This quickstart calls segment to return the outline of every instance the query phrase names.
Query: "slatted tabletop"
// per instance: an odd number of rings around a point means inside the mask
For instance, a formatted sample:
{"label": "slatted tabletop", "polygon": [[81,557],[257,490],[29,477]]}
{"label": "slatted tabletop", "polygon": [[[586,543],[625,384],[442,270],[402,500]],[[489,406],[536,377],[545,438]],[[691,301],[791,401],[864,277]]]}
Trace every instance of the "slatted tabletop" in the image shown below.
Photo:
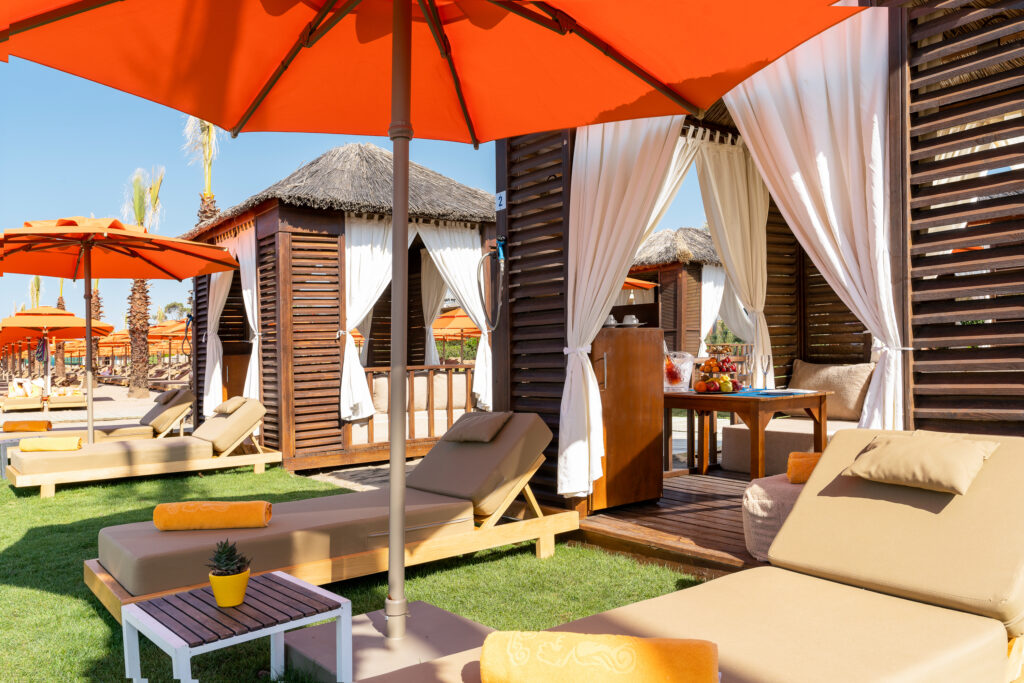
{"label": "slatted tabletop", "polygon": [[167,628],[193,648],[277,625],[339,609],[340,603],[279,577],[273,572],[252,577],[249,582],[244,602],[236,607],[221,608],[217,605],[210,587],[204,587],[135,603],[141,610]]}

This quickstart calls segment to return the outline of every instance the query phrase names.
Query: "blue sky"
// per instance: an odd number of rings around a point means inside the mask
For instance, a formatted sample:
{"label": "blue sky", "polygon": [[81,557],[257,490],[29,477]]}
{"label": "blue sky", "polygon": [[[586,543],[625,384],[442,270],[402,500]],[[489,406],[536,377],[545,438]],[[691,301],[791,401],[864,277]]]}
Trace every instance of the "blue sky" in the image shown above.
{"label": "blue sky", "polygon": [[[0,228],[16,227],[26,220],[55,218],[74,215],[120,216],[125,187],[135,168],[165,167],[166,175],[161,194],[164,209],[159,233],[177,236],[195,225],[203,172],[182,152],[184,115],[169,108],[12,57],[8,64],[0,63]],[[225,137],[213,173],[213,188],[219,207],[225,208],[255,194],[333,146],[366,141],[391,149],[387,138],[291,133],[244,133],[235,140]],[[489,143],[476,150],[464,144],[414,140],[411,154],[412,160],[469,185],[493,192],[495,184],[494,145]],[[705,220],[695,173],[690,173],[659,229],[702,225]],[[129,281],[112,279],[100,282],[105,320],[120,329],[127,307]],[[28,300],[28,276],[6,275],[0,278],[0,316],[6,316]],[[172,301],[186,301],[190,284],[152,280],[153,309]],[[81,315],[84,311],[82,283],[65,282],[64,295],[70,309]],[[46,278],[43,283],[43,304],[53,305],[58,295],[58,280]]]}

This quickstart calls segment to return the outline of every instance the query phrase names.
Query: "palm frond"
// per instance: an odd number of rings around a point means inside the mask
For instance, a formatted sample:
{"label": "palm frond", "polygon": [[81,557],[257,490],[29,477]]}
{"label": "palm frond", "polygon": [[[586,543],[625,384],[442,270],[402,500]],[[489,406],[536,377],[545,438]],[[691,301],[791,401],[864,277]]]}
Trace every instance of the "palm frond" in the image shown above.
{"label": "palm frond", "polygon": [[161,167],[153,170],[150,177],[150,181],[146,189],[146,202],[145,225],[148,231],[155,232],[158,230],[162,213],[162,205],[160,199],[160,193],[165,174],[165,169]]}

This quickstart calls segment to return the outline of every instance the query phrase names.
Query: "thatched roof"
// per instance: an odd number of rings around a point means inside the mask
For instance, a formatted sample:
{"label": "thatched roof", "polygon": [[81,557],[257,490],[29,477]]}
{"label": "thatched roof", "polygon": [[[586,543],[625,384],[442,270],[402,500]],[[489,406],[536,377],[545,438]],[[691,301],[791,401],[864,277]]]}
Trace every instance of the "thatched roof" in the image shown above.
{"label": "thatched roof", "polygon": [[[276,199],[284,204],[313,209],[391,215],[393,153],[371,144],[350,144],[332,149],[263,191],[228,209],[186,234],[185,238],[193,238],[215,225],[240,214],[268,200]],[[484,223],[495,223],[495,200],[491,193],[464,185],[419,164],[410,163],[409,215],[411,219],[445,220]]]}
{"label": "thatched roof", "polygon": [[664,230],[653,233],[640,247],[633,263],[633,267],[666,265],[675,263],[684,264],[721,265],[709,233],[703,229],[685,227],[675,230]]}

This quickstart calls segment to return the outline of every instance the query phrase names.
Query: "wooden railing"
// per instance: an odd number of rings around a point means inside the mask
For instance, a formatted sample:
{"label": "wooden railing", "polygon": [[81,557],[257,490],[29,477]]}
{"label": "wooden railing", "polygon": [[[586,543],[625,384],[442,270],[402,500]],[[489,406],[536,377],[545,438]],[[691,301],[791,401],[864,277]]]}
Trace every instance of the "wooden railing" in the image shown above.
{"label": "wooden railing", "polygon": [[[407,400],[408,442],[427,439],[437,439],[455,422],[455,409],[461,409],[467,412],[473,411],[472,396],[472,387],[474,364],[459,364],[457,365],[429,365],[407,366]],[[435,394],[435,378],[439,375],[445,375],[446,398],[444,402],[446,414],[446,425],[444,430],[438,430],[434,419],[436,407],[439,403]],[[371,395],[374,391],[374,378],[384,375],[387,383],[387,394],[390,401],[393,380],[389,366],[365,368],[365,372]],[[376,415],[370,417],[367,423],[367,444],[352,444],[351,448],[370,447],[388,441],[388,434],[375,435],[375,425]],[[415,408],[417,400],[416,377],[426,378],[426,408],[417,412]],[[464,376],[465,384],[465,404],[458,407],[454,405],[456,377],[461,381]],[[425,434],[417,434],[416,413],[425,411],[427,415],[427,428]]]}

